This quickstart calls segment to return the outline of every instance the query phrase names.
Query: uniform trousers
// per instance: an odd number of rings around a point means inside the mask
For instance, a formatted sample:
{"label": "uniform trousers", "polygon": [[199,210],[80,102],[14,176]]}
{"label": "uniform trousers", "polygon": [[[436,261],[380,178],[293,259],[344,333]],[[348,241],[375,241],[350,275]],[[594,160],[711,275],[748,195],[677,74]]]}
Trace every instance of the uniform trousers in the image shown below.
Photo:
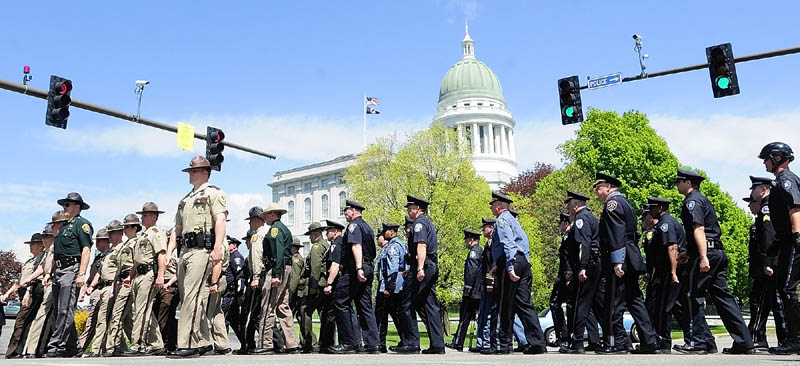
{"label": "uniform trousers", "polygon": [[128,349],[128,343],[125,338],[132,339],[132,333],[133,324],[132,307],[133,303],[132,288],[130,285],[125,285],[121,280],[117,280],[115,285],[116,291],[113,297],[113,307],[111,311],[105,346],[106,350],[113,353],[118,354]]}
{"label": "uniform trousers", "polygon": [[[586,269],[586,280],[582,282],[576,278],[571,285],[575,287],[575,298],[573,328],[571,329],[572,337],[572,348],[580,348],[584,346],[584,333],[588,331],[590,344],[595,344],[599,343],[597,328],[597,321],[596,314],[604,314],[604,300],[606,288],[606,280],[601,271],[600,261],[595,260],[590,260]],[[609,329],[607,325],[603,325],[604,337],[608,337],[610,333]]]}
{"label": "uniform trousers", "polygon": [[402,330],[400,326],[400,319],[401,315],[400,311],[402,300],[402,294],[391,292],[388,296],[380,292],[376,294],[375,305],[375,315],[379,330],[379,343],[380,347],[386,347],[386,338],[388,331],[388,319],[390,315],[401,339],[402,339]]}
{"label": "uniform trousers", "polygon": [[227,278],[223,276],[220,276],[215,293],[209,296],[206,318],[209,320],[210,337],[213,343],[215,349],[220,350],[230,349],[230,345],[225,317],[222,307],[222,301],[227,285]]}
{"label": "uniform trousers", "polygon": [[95,291],[93,292],[97,293],[98,299],[95,305],[97,320],[94,335],[91,339],[92,347],[92,354],[98,356],[102,354],[105,350],[105,348],[111,313],[113,308],[114,300],[112,296],[113,292],[113,285],[109,285]]}
{"label": "uniform trousers", "polygon": [[54,353],[60,355],[70,356],[78,353],[77,337],[78,339],[77,331],[74,324],[74,315],[77,302],[78,292],[81,289],[74,284],[79,270],[80,262],[73,265],[56,270],[52,286],[52,292],[55,297],[54,304],[56,307],[56,313],[55,327],[48,346],[48,353]]}
{"label": "uniform trousers", "polygon": [[[656,268],[648,283],[648,296],[652,296],[652,309],[648,309],[656,335],[659,348],[664,349],[671,349],[672,341],[671,335],[672,321],[673,316],[677,320],[681,328],[685,330],[688,329],[688,320],[678,303],[678,299],[682,291],[681,287],[682,283],[676,284],[672,284],[672,278],[671,271],[667,269],[660,270]],[[652,292],[649,291],[652,286]]]}
{"label": "uniform trousers", "polygon": [[[25,298],[24,296],[20,301],[21,305],[16,317],[14,327],[6,353],[6,358],[10,358],[17,355],[22,355],[23,353],[31,323],[37,313],[42,301],[41,296],[35,294],[36,287],[32,286],[28,288]],[[29,299],[28,302],[24,300]]]}
{"label": "uniform trousers", "polygon": [[[573,298],[575,294],[570,294],[572,289],[563,278],[557,277],[554,282],[549,301],[550,313],[552,317],[553,325],[556,336],[556,343],[562,343],[569,342],[571,336],[567,329],[573,329],[573,325],[568,327],[568,323],[574,322],[574,302],[568,301],[568,299]],[[566,318],[562,304],[567,303],[567,314]]]}
{"label": "uniform trousers", "polygon": [[303,351],[311,351],[316,343],[317,341],[312,326],[312,319],[311,314],[308,314],[307,309],[306,310],[309,296],[292,296],[290,307],[298,324],[300,330],[299,335],[299,344]]}
{"label": "uniform trousers", "polygon": [[83,331],[79,337],[78,342],[78,346],[81,351],[85,353],[96,332],[96,328],[98,320],[99,308],[99,303],[101,295],[100,291],[96,290],[90,294],[89,314]]}
{"label": "uniform trousers", "polygon": [[423,267],[424,277],[422,281],[417,280],[416,268],[412,267],[408,272],[404,282],[403,297],[401,308],[401,326],[403,330],[403,345],[409,347],[419,347],[420,343],[419,329],[416,319],[416,312],[425,313],[423,320],[428,333],[431,348],[439,349],[444,347],[444,342],[439,303],[436,294],[436,285],[439,275],[438,264],[427,258]]}
{"label": "uniform trousers", "polygon": [[783,302],[777,294],[775,277],[764,275],[754,278],[749,298],[750,314],[751,315],[748,327],[752,337],[752,340],[757,346],[768,347],[766,329],[769,313],[772,312],[775,324],[775,329],[779,345],[786,341],[788,330],[788,326],[784,315]]}
{"label": "uniform trousers", "polygon": [[132,296],[135,305],[136,313],[133,321],[134,325],[132,331],[131,348],[138,351],[143,352],[150,350],[157,350],[163,348],[163,342],[159,325],[157,315],[153,310],[153,305],[155,301],[155,293],[159,290],[154,286],[155,276],[154,272],[151,270],[146,273],[141,274],[137,274],[133,282]]}
{"label": "uniform trousers", "polygon": [[[363,342],[365,346],[371,349],[377,349],[379,345],[379,333],[372,303],[372,284],[374,277],[372,265],[366,263],[362,265],[366,282],[359,281],[355,271],[342,273],[337,281],[334,297],[334,304],[337,314],[337,326],[344,339],[344,345],[359,347]],[[351,305],[355,305],[358,322],[358,327],[353,327]],[[361,332],[356,332],[357,328]]]}
{"label": "uniform trousers", "polygon": [[459,321],[457,329],[452,342],[456,349],[459,349],[463,347],[468,329],[470,324],[476,317],[480,303],[480,299],[475,299],[469,296],[464,296],[462,299],[459,310]]}
{"label": "uniform trousers", "polygon": [[526,257],[521,253],[517,253],[514,259],[514,272],[519,277],[519,281],[512,281],[506,268],[506,257],[501,257],[497,259],[498,277],[497,285],[501,291],[496,299],[499,313],[498,349],[504,351],[513,349],[512,339],[514,314],[518,315],[525,330],[525,337],[530,347],[541,349],[546,349],[546,342],[538,319],[538,315],[533,307],[530,290],[532,279],[531,266]]}
{"label": "uniform trousers", "polygon": [[620,278],[609,268],[606,277],[606,302],[607,307],[604,311],[610,316],[609,323],[609,334],[613,334],[613,344],[610,339],[608,345],[620,349],[629,347],[631,343],[623,323],[623,318],[626,308],[630,312],[640,331],[640,342],[643,346],[652,347],[657,347],[657,340],[654,328],[649,316],[638,281],[640,275],[632,268],[624,268],[625,274]]}
{"label": "uniform trousers", "polygon": [[237,296],[233,293],[228,292],[223,298],[222,303],[222,308],[225,315],[225,325],[231,328],[239,341],[241,345],[246,345],[246,339],[245,334],[247,314],[241,314],[242,307]]}
{"label": "uniform trousers", "polygon": [[203,248],[186,248],[181,255],[178,267],[178,290],[181,296],[181,313],[178,320],[177,349],[201,348],[210,344],[209,340],[203,339],[201,335],[209,333],[206,312],[208,297],[208,287],[206,283],[206,278],[211,272],[209,260],[209,252]]}
{"label": "uniform trousers", "polygon": [[284,266],[280,280],[280,284],[276,287],[271,287],[271,282],[272,278],[270,274],[266,275],[262,288],[262,309],[263,319],[259,328],[259,334],[263,348],[270,349],[274,349],[273,338],[273,328],[275,327],[276,317],[280,325],[281,330],[285,339],[285,348],[292,349],[299,347],[296,334],[294,330],[294,324],[291,310],[289,306],[289,301],[288,286],[291,279],[291,266]]}
{"label": "uniform trousers", "polygon": [[784,309],[788,326],[788,330],[787,341],[795,345],[800,345],[800,299],[798,299],[798,284],[800,284],[800,244],[790,242],[788,243],[782,243],[779,256],[778,266],[775,273],[779,295],[784,305]]}
{"label": "uniform trousers", "polygon": [[28,333],[22,354],[41,355],[46,352],[45,346],[47,342],[52,334],[52,329],[54,321],[52,318],[54,314],[52,310],[53,299],[52,292],[52,285],[46,286],[42,285],[43,289],[42,301],[33,319],[30,324]]}
{"label": "uniform trousers", "polygon": [[[172,286],[163,288],[155,294],[155,299],[153,303],[153,312],[157,315],[159,327],[164,348],[168,351],[174,351],[177,347],[177,327],[178,321],[176,318],[177,307],[179,303],[180,296],[178,294],[177,286],[173,284]],[[165,283],[169,281],[165,278]]]}

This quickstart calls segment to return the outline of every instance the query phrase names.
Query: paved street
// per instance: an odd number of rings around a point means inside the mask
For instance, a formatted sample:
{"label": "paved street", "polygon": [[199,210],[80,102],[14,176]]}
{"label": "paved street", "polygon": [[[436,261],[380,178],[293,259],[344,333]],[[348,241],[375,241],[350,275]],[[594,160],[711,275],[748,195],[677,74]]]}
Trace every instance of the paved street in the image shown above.
{"label": "paved street", "polygon": [[[592,365],[634,365],[638,366],[663,365],[675,366],[704,365],[748,366],[757,365],[800,365],[800,356],[776,356],[764,354],[741,356],[732,356],[720,354],[701,356],[679,355],[681,354],[640,356],[633,355],[600,356],[595,354],[577,355],[558,355],[556,348],[551,348],[549,354],[538,356],[518,354],[500,356],[487,356],[476,354],[455,352],[448,349],[448,354],[440,356],[384,354],[380,355],[322,355],[316,354],[302,355],[238,356],[234,355],[214,356],[183,360],[175,360],[162,357],[69,359],[3,360],[1,365],[112,365],[116,366],[131,365],[142,365],[146,363],[157,362],[161,365],[230,365],[232,362],[242,366],[253,365],[307,365],[344,366],[399,363],[406,365],[502,365],[512,364],[517,365],[537,363],[549,365],[572,365],[592,363]],[[3,329],[0,339],[0,350],[5,351],[13,325],[12,319]],[[730,346],[730,337],[721,336],[716,338],[720,349]],[[232,342],[237,341],[232,336]],[[769,339],[774,344],[775,339]]]}

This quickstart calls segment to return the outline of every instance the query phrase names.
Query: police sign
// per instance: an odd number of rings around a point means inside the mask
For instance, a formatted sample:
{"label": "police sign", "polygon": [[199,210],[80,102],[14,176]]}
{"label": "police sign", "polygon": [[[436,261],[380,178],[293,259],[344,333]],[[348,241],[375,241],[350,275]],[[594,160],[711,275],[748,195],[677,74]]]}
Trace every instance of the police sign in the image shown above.
{"label": "police sign", "polygon": [[608,75],[597,78],[591,79],[588,82],[588,89],[592,90],[605,87],[614,85],[621,84],[622,80],[622,76],[620,72]]}

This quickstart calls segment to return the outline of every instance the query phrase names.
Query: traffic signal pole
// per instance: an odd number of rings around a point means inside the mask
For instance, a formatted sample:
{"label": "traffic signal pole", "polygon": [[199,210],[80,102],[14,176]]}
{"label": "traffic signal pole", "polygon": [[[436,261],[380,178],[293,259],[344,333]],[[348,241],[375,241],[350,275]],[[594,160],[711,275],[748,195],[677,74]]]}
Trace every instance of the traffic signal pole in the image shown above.
{"label": "traffic signal pole", "polygon": [[[645,76],[639,75],[623,78],[622,83],[668,75],[709,68],[708,62],[704,63],[661,71],[647,74]],[[780,56],[798,53],[800,53],[800,46],[794,47],[744,56],[735,58],[735,62],[738,63],[751,61]],[[589,85],[584,85],[580,87],[580,90],[587,89]]]}
{"label": "traffic signal pole", "polygon": [[[70,106],[109,116],[175,133],[179,132],[177,127],[153,120],[145,118],[137,118],[134,114],[129,114],[98,105],[75,99],[72,99]],[[0,89],[3,89],[47,100],[48,95],[48,91],[35,88],[29,86],[0,79]],[[276,159],[275,155],[253,149],[237,144],[225,141],[221,141],[221,145],[256,155],[262,156],[271,159]],[[194,138],[205,141],[206,135],[194,133]]]}

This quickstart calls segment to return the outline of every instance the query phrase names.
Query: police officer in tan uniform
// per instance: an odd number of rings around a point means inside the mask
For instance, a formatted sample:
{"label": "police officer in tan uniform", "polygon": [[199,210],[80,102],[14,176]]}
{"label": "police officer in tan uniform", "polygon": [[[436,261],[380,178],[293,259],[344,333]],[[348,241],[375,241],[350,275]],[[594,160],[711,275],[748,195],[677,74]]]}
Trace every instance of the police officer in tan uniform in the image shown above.
{"label": "police officer in tan uniform", "polygon": [[[177,261],[177,252],[173,251],[169,256],[169,263],[165,262],[165,269],[163,274],[164,284],[162,288],[156,292],[154,303],[154,312],[157,316],[165,351],[175,351],[177,342],[177,323],[176,314],[180,299],[177,293],[177,270],[178,266]],[[171,236],[169,231],[167,237]]]}
{"label": "police officer in tan uniform", "polygon": [[12,292],[16,291],[20,302],[20,307],[14,325],[14,329],[6,353],[6,358],[21,358],[23,349],[26,342],[26,334],[32,315],[36,313],[41,301],[34,301],[35,296],[33,295],[34,289],[29,286],[23,286],[25,280],[31,277],[42,258],[43,243],[40,233],[36,233],[24,244],[29,244],[32,257],[22,264],[20,275],[20,280],[13,284],[6,293],[0,296],[0,302],[4,302]]}
{"label": "police officer in tan uniform", "polygon": [[[103,252],[98,275],[92,280],[91,287],[93,287],[98,299],[95,305],[97,319],[94,336],[91,340],[92,345],[92,349],[91,353],[85,353],[83,357],[98,357],[104,352],[108,333],[111,313],[114,302],[114,286],[117,273],[116,254],[122,244],[122,233],[123,229],[121,221],[116,220],[112,220],[104,229],[109,239],[110,245],[108,249]],[[97,232],[99,236],[103,229]]]}
{"label": "police officer in tan uniform", "polygon": [[88,295],[90,299],[89,310],[89,314],[83,331],[79,337],[78,345],[81,352],[86,358],[86,347],[90,345],[90,341],[94,336],[96,329],[98,309],[97,305],[99,301],[100,291],[95,291],[99,281],[99,273],[103,257],[110,245],[107,229],[104,227],[97,231],[95,241],[97,253],[90,267],[89,275],[79,297],[78,302],[82,302],[84,298]]}
{"label": "police officer in tan uniform", "polygon": [[195,156],[188,167],[182,170],[189,174],[189,183],[194,187],[179,203],[175,220],[175,229],[169,239],[168,254],[180,243],[178,270],[178,286],[181,297],[182,309],[178,324],[177,350],[169,353],[169,357],[196,357],[200,355],[200,348],[207,350],[210,345],[208,341],[200,338],[203,327],[207,328],[206,307],[208,296],[208,288],[205,281],[213,265],[222,260],[226,230],[227,205],[225,192],[219,188],[208,183],[211,170],[210,161],[200,156]]}
{"label": "police officer in tan uniform", "polygon": [[31,324],[23,353],[26,358],[41,357],[45,351],[46,341],[49,340],[52,330],[53,323],[52,302],[52,282],[51,275],[53,268],[53,253],[52,246],[54,239],[54,226],[56,222],[59,229],[63,223],[67,222],[67,218],[62,211],[57,211],[52,218],[52,222],[47,224],[42,232],[42,236],[44,247],[43,254],[43,258],[37,270],[32,279],[40,280],[43,287],[43,300]]}
{"label": "police officer in tan uniform", "polygon": [[222,304],[223,296],[228,285],[226,276],[224,275],[228,268],[230,260],[230,253],[226,247],[223,251],[223,259],[212,267],[212,271],[208,278],[209,296],[206,316],[209,322],[208,328],[211,334],[203,334],[204,338],[209,339],[213,342],[214,350],[215,354],[224,355],[231,352],[230,344],[228,336],[228,331],[225,320],[225,315],[222,309]]}
{"label": "police officer in tan uniform", "polygon": [[127,214],[123,221],[123,231],[127,239],[113,255],[117,266],[114,295],[114,306],[110,317],[111,319],[106,342],[106,350],[110,353],[105,356],[120,356],[127,348],[128,343],[124,336],[131,340],[133,323],[132,314],[132,308],[133,300],[130,275],[134,265],[134,252],[140,238],[141,227],[140,220],[136,214]]}
{"label": "police officer in tan uniform", "polygon": [[163,232],[155,226],[158,219],[159,214],[163,213],[154,202],[148,202],[143,205],[143,209],[136,213],[142,216],[142,223],[145,229],[134,249],[134,266],[129,278],[132,284],[133,296],[136,311],[130,349],[123,356],[162,355],[164,351],[158,320],[152,311],[155,294],[163,285],[163,271],[165,264],[166,237]]}
{"label": "police officer in tan uniform", "polygon": [[246,340],[241,346],[237,353],[242,355],[250,353],[257,354],[265,353],[269,350],[264,349],[260,341],[256,343],[255,336],[255,332],[260,326],[260,322],[262,318],[261,309],[261,288],[263,284],[266,273],[265,268],[265,263],[272,265],[270,261],[265,262],[264,253],[264,243],[269,230],[261,216],[263,209],[258,206],[254,206],[249,211],[247,220],[252,233],[248,239],[247,243],[249,252],[247,261],[250,275],[249,290],[246,291],[247,296],[243,306],[245,310],[242,310],[245,325],[245,336]]}

